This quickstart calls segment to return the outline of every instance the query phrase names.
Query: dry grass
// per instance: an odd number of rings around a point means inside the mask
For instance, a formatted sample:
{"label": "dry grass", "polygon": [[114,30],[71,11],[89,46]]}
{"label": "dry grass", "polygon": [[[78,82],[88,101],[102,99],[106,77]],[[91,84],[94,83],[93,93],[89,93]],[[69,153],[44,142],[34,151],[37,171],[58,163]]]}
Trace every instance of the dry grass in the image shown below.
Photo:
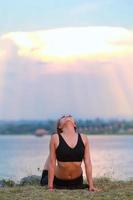
{"label": "dry grass", "polygon": [[5,187],[0,189],[0,200],[133,200],[133,180],[129,181],[113,181],[107,178],[99,178],[94,180],[95,184],[95,186],[102,189],[102,192],[94,193],[95,192],[91,193],[86,189],[82,190],[59,190],[55,189],[53,190],[55,191],[51,192],[46,188],[48,187],[42,187],[38,185],[29,185],[21,186]]}

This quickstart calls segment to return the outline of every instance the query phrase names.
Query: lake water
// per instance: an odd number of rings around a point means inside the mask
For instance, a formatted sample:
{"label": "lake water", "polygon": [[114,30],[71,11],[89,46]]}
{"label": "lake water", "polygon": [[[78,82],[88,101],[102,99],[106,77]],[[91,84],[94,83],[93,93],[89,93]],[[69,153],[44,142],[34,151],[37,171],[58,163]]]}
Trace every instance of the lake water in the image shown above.
{"label": "lake water", "polygon": [[[39,137],[31,136],[0,136],[0,178],[10,178],[16,181],[20,180],[22,177],[35,174],[36,175],[41,175],[41,171],[48,154],[48,148],[49,144],[50,136]],[[96,177],[103,176],[107,176],[123,180],[133,178],[133,136],[115,136],[96,135],[92,136],[88,136],[90,141],[90,145],[91,157],[93,168],[93,176]],[[84,165],[82,165],[83,169],[84,171]],[[85,170],[84,175],[85,177]]]}

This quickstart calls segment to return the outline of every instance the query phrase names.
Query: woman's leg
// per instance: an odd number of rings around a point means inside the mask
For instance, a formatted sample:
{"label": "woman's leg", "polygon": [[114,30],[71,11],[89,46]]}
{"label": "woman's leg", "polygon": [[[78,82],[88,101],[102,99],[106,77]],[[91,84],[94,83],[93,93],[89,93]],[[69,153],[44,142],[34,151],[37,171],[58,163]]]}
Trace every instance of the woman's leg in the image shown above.
{"label": "woman's leg", "polygon": [[44,169],[42,170],[48,170],[49,162],[49,154],[46,160],[44,165]]}
{"label": "woman's leg", "polygon": [[42,173],[41,180],[40,181],[40,185],[43,186],[48,184],[48,173],[49,159],[49,154],[47,158],[48,159],[46,159]]}

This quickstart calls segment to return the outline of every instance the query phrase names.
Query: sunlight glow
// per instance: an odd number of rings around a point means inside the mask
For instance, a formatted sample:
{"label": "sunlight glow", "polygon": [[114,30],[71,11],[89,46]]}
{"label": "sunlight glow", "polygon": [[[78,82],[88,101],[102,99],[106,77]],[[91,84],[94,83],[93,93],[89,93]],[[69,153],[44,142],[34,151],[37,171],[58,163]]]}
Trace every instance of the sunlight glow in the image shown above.
{"label": "sunlight glow", "polygon": [[103,27],[87,27],[85,28],[63,28],[51,30],[31,32],[25,33],[27,32],[22,32],[10,33],[4,36],[4,38],[8,38],[13,40],[19,48],[18,52],[20,56],[34,57],[35,58],[44,61],[72,61],[77,59],[96,59],[98,55],[103,58],[109,57],[120,56],[133,52],[133,46],[128,42],[133,40],[133,32],[123,28]]}
{"label": "sunlight glow", "polygon": [[[62,28],[51,30],[47,30],[28,32],[14,32],[3,35],[0,39],[0,92],[0,106],[5,114],[5,116],[16,115],[16,116],[24,111],[28,104],[33,113],[31,115],[38,112],[38,110],[34,111],[40,103],[39,100],[43,98],[42,105],[45,101],[47,108],[48,115],[50,109],[52,111],[51,105],[63,105],[57,109],[71,108],[72,102],[74,102],[74,106],[75,112],[82,114],[82,116],[88,115],[88,113],[93,116],[96,115],[111,116],[118,115],[125,116],[123,115],[132,116],[133,114],[133,95],[132,91],[133,83],[132,75],[133,69],[133,31],[125,28],[107,27],[79,27],[77,28]],[[34,100],[31,107],[31,99],[36,99]],[[55,108],[53,107],[54,112],[59,112]],[[57,92],[57,87],[60,92]],[[43,97],[38,99],[38,96]],[[5,107],[7,108],[5,113]]]}

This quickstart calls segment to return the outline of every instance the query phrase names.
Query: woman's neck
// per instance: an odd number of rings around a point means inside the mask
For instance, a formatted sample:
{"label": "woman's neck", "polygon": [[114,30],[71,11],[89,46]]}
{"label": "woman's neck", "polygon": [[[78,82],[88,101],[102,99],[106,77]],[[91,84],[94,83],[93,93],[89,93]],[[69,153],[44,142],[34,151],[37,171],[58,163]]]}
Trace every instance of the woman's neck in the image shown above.
{"label": "woman's neck", "polygon": [[67,125],[63,127],[63,133],[65,134],[66,132],[67,136],[70,132],[71,136],[73,134],[75,134],[75,130],[73,126],[68,124]]}

